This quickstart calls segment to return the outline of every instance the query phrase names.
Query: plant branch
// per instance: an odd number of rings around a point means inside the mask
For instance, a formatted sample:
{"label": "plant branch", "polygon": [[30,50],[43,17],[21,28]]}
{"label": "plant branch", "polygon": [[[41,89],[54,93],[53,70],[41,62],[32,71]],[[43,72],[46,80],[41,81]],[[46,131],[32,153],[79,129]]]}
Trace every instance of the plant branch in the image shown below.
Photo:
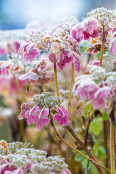
{"label": "plant branch", "polygon": [[89,128],[94,116],[95,110],[92,110],[90,117],[88,114],[89,118],[88,116],[88,121],[85,132],[84,139],[84,146],[87,146],[88,144],[88,138]]}
{"label": "plant branch", "polygon": [[115,174],[115,161],[114,156],[115,152],[114,151],[114,126],[111,120],[110,122],[110,154],[111,168],[111,174]]}
{"label": "plant branch", "polygon": [[69,96],[68,106],[69,118],[71,115],[71,102],[72,94],[72,90],[74,78],[74,64],[72,63],[71,77],[71,81],[70,85]]}
{"label": "plant branch", "polygon": [[58,97],[59,95],[58,88],[57,75],[57,71],[56,62],[54,62],[54,75],[55,83],[56,93]]}

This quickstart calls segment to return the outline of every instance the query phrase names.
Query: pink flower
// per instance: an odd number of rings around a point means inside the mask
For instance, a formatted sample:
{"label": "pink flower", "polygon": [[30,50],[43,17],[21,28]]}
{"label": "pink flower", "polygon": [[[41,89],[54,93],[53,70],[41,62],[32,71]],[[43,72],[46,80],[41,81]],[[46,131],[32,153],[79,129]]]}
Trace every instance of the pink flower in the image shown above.
{"label": "pink flower", "polygon": [[116,54],[116,39],[115,37],[109,45],[109,50],[110,56],[113,56],[111,55]]}
{"label": "pink flower", "polygon": [[28,110],[25,115],[25,116],[27,119],[27,124],[29,125],[32,123],[30,122],[36,123],[38,119],[38,115],[36,113],[38,112],[39,108],[38,106],[34,106],[30,111]]}
{"label": "pink flower", "polygon": [[86,19],[81,23],[76,26],[75,29],[72,30],[72,34],[71,32],[73,38],[78,42],[80,42],[84,37],[84,40],[86,40],[90,38],[91,36],[91,38],[95,38],[98,37],[98,29],[99,25],[97,21],[97,20],[89,18],[87,19]]}
{"label": "pink flower", "polygon": [[84,79],[83,81],[79,81],[81,82],[79,86],[77,86],[77,88],[75,90],[75,95],[78,96],[79,94],[80,99],[83,101],[85,101],[87,97],[88,97],[92,98],[94,94],[98,88],[98,86],[95,82],[90,79]]}
{"label": "pink flower", "polygon": [[[100,61],[98,60],[92,60],[94,61],[90,61],[88,65],[93,65],[100,66]],[[88,72],[89,71],[87,67],[86,72]]]}
{"label": "pink flower", "polygon": [[107,86],[100,88],[95,94],[93,100],[92,99],[93,104],[93,108],[96,109],[100,108],[107,109],[108,105],[108,101],[107,103],[106,98],[109,98],[110,100],[111,94],[111,88]]}
{"label": "pink flower", "polygon": [[12,66],[12,62],[10,61],[5,61],[7,62],[3,62],[0,67],[0,75],[9,75],[9,70],[10,70]]}
{"label": "pink flower", "polygon": [[57,111],[58,113],[54,115],[53,119],[60,124],[59,125],[59,126],[63,126],[64,124],[64,126],[68,125],[68,121],[69,115],[66,109],[62,106],[58,108],[57,107]]}
{"label": "pink flower", "polygon": [[79,74],[80,68],[80,59],[76,59],[74,62],[74,68]]}
{"label": "pink flower", "polygon": [[23,81],[28,79],[31,83],[35,84],[36,83],[38,79],[38,75],[36,73],[32,72],[27,72],[29,73],[24,74],[19,77],[19,79]]}
{"label": "pink flower", "polygon": [[29,44],[31,45],[26,45],[26,52],[24,48],[24,50],[23,57],[24,61],[28,61],[29,60],[32,64],[33,58],[35,58],[40,54],[38,50],[36,49],[34,44]]}
{"label": "pink flower", "polygon": [[42,129],[43,125],[45,125],[49,123],[49,119],[46,117],[49,113],[48,109],[44,109],[43,107],[43,109],[39,111],[38,118],[37,127],[40,131]]}
{"label": "pink flower", "polygon": [[83,29],[79,23],[76,28],[72,30],[71,35],[72,33],[72,38],[73,38],[79,43],[83,38]]}
{"label": "pink flower", "polygon": [[18,120],[24,119],[26,112],[30,109],[29,105],[30,105],[32,99],[30,99],[26,104],[26,102],[21,105],[21,112],[18,118],[20,119]]}

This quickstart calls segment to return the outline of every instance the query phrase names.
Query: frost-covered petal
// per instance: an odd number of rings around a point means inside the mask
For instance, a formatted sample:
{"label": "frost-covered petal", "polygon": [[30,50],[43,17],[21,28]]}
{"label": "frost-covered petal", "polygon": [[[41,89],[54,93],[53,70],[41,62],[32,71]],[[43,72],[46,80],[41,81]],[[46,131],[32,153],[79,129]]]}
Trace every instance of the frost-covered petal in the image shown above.
{"label": "frost-covered petal", "polygon": [[40,119],[37,124],[37,127],[40,131],[42,128],[42,121]]}
{"label": "frost-covered petal", "polygon": [[45,125],[49,123],[50,122],[48,118],[45,117],[41,119],[42,125]]}
{"label": "frost-covered petal", "polygon": [[54,120],[59,123],[60,123],[62,119],[61,115],[57,114],[55,114],[53,118],[53,120]]}
{"label": "frost-covered petal", "polygon": [[18,120],[24,119],[25,115],[25,112],[24,111],[20,113],[18,118],[20,119]]}
{"label": "frost-covered petal", "polygon": [[38,116],[39,115],[35,114],[33,115],[32,116],[32,122],[35,123],[38,121]]}
{"label": "frost-covered petal", "polygon": [[39,118],[42,118],[48,115],[49,114],[49,110],[48,109],[44,109],[44,107],[39,113]]}
{"label": "frost-covered petal", "polygon": [[27,111],[25,115],[26,118],[29,118],[29,111]]}
{"label": "frost-covered petal", "polygon": [[68,125],[68,117],[65,117],[63,118],[64,126],[66,126]]}
{"label": "frost-covered petal", "polygon": [[49,60],[52,62],[56,62],[57,61],[56,56],[55,54],[51,53],[49,56]]}
{"label": "frost-covered petal", "polygon": [[32,117],[29,117],[27,120],[27,124],[30,125],[32,120]]}
{"label": "frost-covered petal", "polygon": [[61,123],[60,121],[59,126],[63,126],[64,124],[64,119],[62,117]]}
{"label": "frost-covered petal", "polygon": [[40,107],[36,106],[32,108],[30,112],[32,115],[36,113],[39,109],[39,108]]}

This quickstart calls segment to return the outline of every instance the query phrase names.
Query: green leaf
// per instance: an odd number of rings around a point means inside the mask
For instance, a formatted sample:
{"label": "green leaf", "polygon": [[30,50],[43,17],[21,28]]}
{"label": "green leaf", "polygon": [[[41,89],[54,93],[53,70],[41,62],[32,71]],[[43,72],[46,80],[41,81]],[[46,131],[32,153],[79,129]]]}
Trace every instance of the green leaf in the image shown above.
{"label": "green leaf", "polygon": [[[84,169],[86,169],[88,160],[84,157],[78,153],[75,157],[76,162],[77,161],[80,161],[81,162]],[[84,151],[80,151],[84,154],[87,155]]]}
{"label": "green leaf", "polygon": [[100,134],[100,133],[103,128],[102,122],[101,119],[97,118],[96,118],[91,122],[89,131],[95,135],[96,135],[96,136]]}
{"label": "green leaf", "polygon": [[105,112],[101,114],[103,115],[102,116],[103,120],[106,120],[104,121],[108,120],[109,116],[109,114]]}
{"label": "green leaf", "polygon": [[97,158],[103,157],[106,158],[107,156],[106,155],[106,151],[104,147],[103,148],[99,142],[96,142],[93,147],[93,152],[96,154],[94,155],[98,157]]}

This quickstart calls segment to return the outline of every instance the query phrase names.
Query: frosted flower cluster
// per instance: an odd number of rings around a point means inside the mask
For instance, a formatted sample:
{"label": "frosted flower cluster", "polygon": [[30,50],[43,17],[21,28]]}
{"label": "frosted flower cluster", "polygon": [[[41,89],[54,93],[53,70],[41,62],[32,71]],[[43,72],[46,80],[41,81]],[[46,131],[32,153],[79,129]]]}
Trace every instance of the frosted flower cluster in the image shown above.
{"label": "frosted flower cluster", "polygon": [[101,22],[107,23],[107,22],[112,20],[116,20],[116,10],[106,10],[108,9],[101,7],[103,8],[99,8],[95,9],[88,13],[88,17],[92,17],[96,18]]}
{"label": "frosted flower cluster", "polygon": [[105,78],[105,69],[99,66],[93,65],[88,65],[87,68],[89,71],[91,75],[94,75],[92,76],[96,78],[95,79],[101,80]]}
{"label": "frosted flower cluster", "polygon": [[55,107],[53,106],[60,105],[63,100],[60,98],[55,96],[51,96],[51,93],[47,92],[48,93],[42,92],[43,93],[39,94],[33,96],[33,100],[37,105],[42,106],[48,108]]}
{"label": "frosted flower cluster", "polygon": [[8,151],[7,153],[2,152],[4,153],[0,156],[0,172],[8,172],[12,171],[13,174],[15,173],[15,171],[19,174],[21,171],[22,173],[20,174],[32,174],[30,173],[37,174],[46,174],[57,173],[59,174],[64,172],[68,166],[65,164],[64,159],[59,156],[54,156],[46,157],[47,154],[46,151],[39,150],[35,150],[35,149],[31,147],[32,148],[27,147],[30,145],[27,143],[23,144],[23,143],[18,142],[15,142],[11,143],[7,143]]}

